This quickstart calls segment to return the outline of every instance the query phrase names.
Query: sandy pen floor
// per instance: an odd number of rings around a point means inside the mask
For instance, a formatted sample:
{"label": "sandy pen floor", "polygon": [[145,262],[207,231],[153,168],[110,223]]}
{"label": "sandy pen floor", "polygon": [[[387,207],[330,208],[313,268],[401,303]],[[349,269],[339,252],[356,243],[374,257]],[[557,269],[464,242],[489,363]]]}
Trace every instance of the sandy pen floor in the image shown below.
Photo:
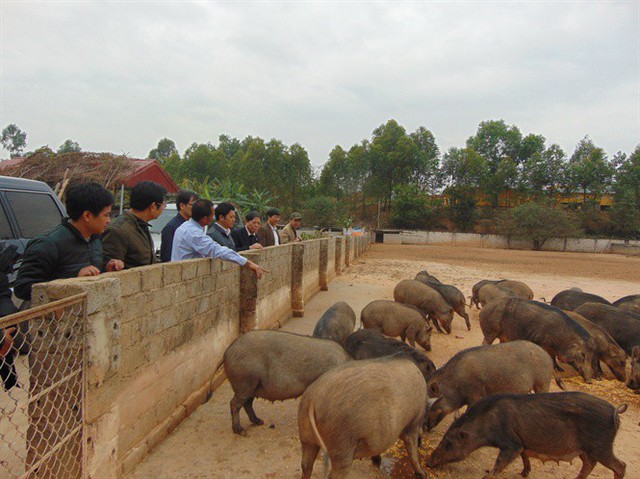
{"label": "sandy pen floor", "polygon": [[[328,292],[319,293],[306,306],[304,319],[291,319],[284,329],[310,335],[317,320],[330,305],[341,300],[347,301],[358,314],[365,305],[376,299],[392,299],[393,288],[401,279],[410,278],[424,268],[442,281],[457,286],[468,296],[472,285],[482,279],[506,278],[524,281],[532,287],[537,298],[551,299],[558,291],[575,286],[613,300],[626,295],[640,293],[640,258],[601,254],[551,253],[434,246],[396,246],[376,244],[353,265],[350,270],[331,283]],[[234,393],[227,382],[214,393],[211,400],[199,408],[172,433],[129,477],[136,478],[300,478],[300,448],[297,430],[297,400],[272,403],[260,399],[254,403],[257,414],[265,420],[265,426],[250,426],[245,413],[241,412],[242,425],[248,427],[248,437],[238,437],[230,431],[229,401]],[[609,378],[589,386],[578,379],[572,370],[563,375],[569,389],[589,392],[618,405],[626,402],[630,408],[621,416],[621,425],[614,447],[616,455],[627,464],[626,478],[640,478],[640,395],[634,394],[620,382]],[[454,354],[462,349],[481,344],[482,336],[478,323],[478,312],[474,307],[471,311],[472,330],[467,332],[462,318],[455,316],[451,335],[433,333],[431,359],[440,367]],[[400,440],[384,457],[381,469],[374,468],[368,460],[356,460],[350,478],[414,478]],[[485,448],[475,452],[462,462],[427,471],[435,478],[481,477],[493,466],[498,449]],[[582,463],[578,458],[571,463],[544,463],[532,458],[531,479],[575,478]],[[421,456],[423,464],[452,421],[452,414],[432,432],[424,435]],[[517,459],[498,477],[511,478],[521,477],[522,463]],[[612,478],[614,473],[598,464],[590,478]],[[316,462],[313,478],[322,478],[323,465],[320,457]],[[366,403],[354,406],[354,415],[359,407],[366,407]]]}

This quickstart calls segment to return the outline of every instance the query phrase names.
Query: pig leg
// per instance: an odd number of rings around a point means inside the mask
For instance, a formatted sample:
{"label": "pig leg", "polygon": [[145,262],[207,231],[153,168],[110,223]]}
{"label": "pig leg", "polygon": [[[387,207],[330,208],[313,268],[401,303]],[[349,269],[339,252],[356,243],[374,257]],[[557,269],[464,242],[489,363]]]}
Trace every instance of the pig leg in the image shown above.
{"label": "pig leg", "polygon": [[614,452],[610,449],[596,459],[597,461],[614,472],[614,479],[622,479],[625,475],[626,468],[626,464],[622,461],[617,458],[613,453]]}
{"label": "pig leg", "polygon": [[301,463],[302,471],[302,479],[310,479],[312,474],[314,463],[320,450],[319,446],[314,444],[302,443],[302,459]]}
{"label": "pig leg", "polygon": [[354,453],[353,449],[348,451],[340,451],[334,456],[330,456],[331,470],[329,475],[329,479],[346,479],[349,474],[349,470],[353,462],[354,457]]}
{"label": "pig leg", "polygon": [[522,477],[527,477],[529,474],[531,470],[531,466],[530,461],[527,455],[524,452],[520,454],[523,462],[523,466],[524,466],[522,471],[521,474]]}
{"label": "pig leg", "polygon": [[406,448],[409,455],[409,459],[413,467],[416,476],[422,479],[426,479],[428,477],[426,473],[420,464],[418,457],[418,449],[419,427],[418,428],[400,436],[404,443]]}
{"label": "pig leg", "polygon": [[464,316],[467,328],[470,332],[471,329],[471,327],[470,320],[468,314],[465,313],[465,316]]}
{"label": "pig leg", "polygon": [[242,427],[240,424],[239,412],[242,407],[244,402],[235,394],[230,402],[230,409],[232,421],[232,429],[235,434],[246,435],[246,431]]}
{"label": "pig leg", "polygon": [[504,470],[515,458],[523,452],[523,448],[516,448],[512,446],[503,449],[501,448],[495,464],[493,470],[488,474],[484,476],[484,479],[492,479],[498,474]]}
{"label": "pig leg", "polygon": [[253,402],[255,398],[251,397],[245,402],[244,407],[245,411],[247,414],[250,420],[253,424],[259,425],[263,425],[264,421],[258,417],[257,416],[253,408]]}
{"label": "pig leg", "polygon": [[587,453],[581,453],[580,457],[582,461],[582,467],[576,479],[586,479],[591,472],[595,466],[597,462],[591,458]]}
{"label": "pig leg", "polygon": [[435,317],[430,314],[429,313],[428,317],[433,323],[436,328],[438,332],[443,333],[443,330],[442,330],[438,321]]}

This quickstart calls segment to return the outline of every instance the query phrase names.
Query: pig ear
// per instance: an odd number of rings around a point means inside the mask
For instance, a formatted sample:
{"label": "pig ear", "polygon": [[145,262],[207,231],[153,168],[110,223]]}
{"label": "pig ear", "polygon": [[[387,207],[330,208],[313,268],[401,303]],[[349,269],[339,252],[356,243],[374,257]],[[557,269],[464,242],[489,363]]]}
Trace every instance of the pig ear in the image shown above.
{"label": "pig ear", "polygon": [[632,350],[632,358],[635,360],[640,360],[640,346],[634,346]]}
{"label": "pig ear", "polygon": [[440,394],[439,384],[436,382],[432,382],[429,387],[429,392],[435,396],[439,396]]}

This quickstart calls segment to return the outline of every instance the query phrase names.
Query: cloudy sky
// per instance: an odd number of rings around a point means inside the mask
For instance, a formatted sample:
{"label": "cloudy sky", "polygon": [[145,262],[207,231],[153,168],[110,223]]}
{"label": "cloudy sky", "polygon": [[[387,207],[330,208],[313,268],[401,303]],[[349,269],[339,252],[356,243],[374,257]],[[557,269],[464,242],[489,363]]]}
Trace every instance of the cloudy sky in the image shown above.
{"label": "cloudy sky", "polygon": [[442,151],[465,142],[483,120],[503,119],[526,133],[541,134],[570,154],[579,140],[587,134],[611,156],[619,150],[630,152],[640,143],[640,3],[636,1],[547,2],[491,1],[389,2],[231,2],[73,1],[37,2],[0,0],[0,127],[15,123],[28,134],[28,150],[47,145],[55,149],[68,137],[80,143],[83,150],[123,153],[142,158],[165,136],[174,140],[180,152],[193,142],[217,142],[218,136],[277,138],[289,145],[298,142],[306,148],[314,165],[322,165],[336,144],[347,148],[370,136],[374,128],[393,118],[410,132],[422,125],[433,132]]}

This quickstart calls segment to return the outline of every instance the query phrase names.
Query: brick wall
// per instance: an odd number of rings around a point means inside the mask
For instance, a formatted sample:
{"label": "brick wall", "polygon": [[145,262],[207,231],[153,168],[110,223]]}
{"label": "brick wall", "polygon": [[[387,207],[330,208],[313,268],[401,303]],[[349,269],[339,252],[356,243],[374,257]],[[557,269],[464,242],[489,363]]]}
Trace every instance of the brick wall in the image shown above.
{"label": "brick wall", "polygon": [[328,281],[348,266],[347,261],[363,252],[369,245],[370,237],[339,237],[314,240],[246,252],[245,256],[271,271],[259,282],[248,269],[220,260],[202,259],[154,265],[95,277],[70,279],[34,285],[33,305],[45,304],[83,291],[87,291],[87,373],[86,398],[87,476],[91,478],[121,478],[137,464],[186,417],[206,399],[226,348],[238,335],[247,330],[279,327],[291,317],[304,315],[304,303],[320,290],[328,288]]}

